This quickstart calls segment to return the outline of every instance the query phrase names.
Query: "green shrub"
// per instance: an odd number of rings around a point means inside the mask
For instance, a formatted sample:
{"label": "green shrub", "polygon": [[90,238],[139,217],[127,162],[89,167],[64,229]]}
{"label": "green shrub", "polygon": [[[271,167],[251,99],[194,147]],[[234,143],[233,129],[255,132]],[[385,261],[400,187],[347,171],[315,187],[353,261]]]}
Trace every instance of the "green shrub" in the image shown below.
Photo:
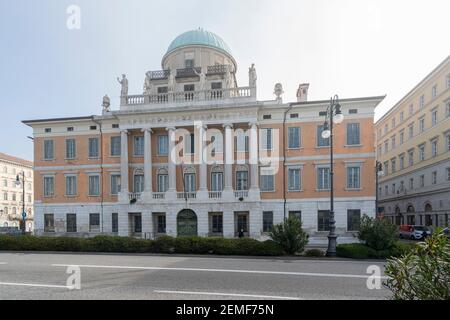
{"label": "green shrub", "polygon": [[308,237],[307,233],[302,230],[302,223],[297,217],[291,217],[286,220],[280,224],[274,226],[270,234],[271,239],[280,245],[288,255],[289,254],[301,253],[308,242]]}
{"label": "green shrub", "polygon": [[399,258],[395,258],[388,260],[385,273],[388,278],[383,284],[393,292],[392,298],[398,300],[450,300],[450,244],[446,236],[440,228],[433,233],[434,234],[423,242],[416,245],[414,249]]}
{"label": "green shrub", "polygon": [[304,256],[309,257],[321,257],[325,256],[325,252],[323,250],[317,249],[310,249],[305,251]]}
{"label": "green shrub", "polygon": [[0,236],[0,250],[31,251],[59,251],[82,252],[104,252],[127,253],[171,253],[194,254],[242,255],[278,256],[283,254],[283,250],[278,244],[271,240],[262,242],[254,239],[246,238],[233,239],[215,238],[189,237],[181,237],[175,238],[167,236],[160,237],[155,240],[147,240],[128,237],[116,237],[100,235],[92,238],[52,237],[44,237],[22,236],[17,237],[9,236]]}
{"label": "green shrub", "polygon": [[358,236],[360,240],[364,242],[368,246],[373,249],[378,251],[392,248],[397,240],[397,231],[396,226],[386,219],[379,219],[371,218],[364,214],[361,219],[359,235]]}
{"label": "green shrub", "polygon": [[397,257],[402,255],[412,250],[414,245],[401,243],[402,242],[396,242],[390,249],[380,250],[375,250],[366,245],[361,243],[343,244],[339,244],[337,247],[337,256],[340,257],[356,259],[385,259],[393,257]]}

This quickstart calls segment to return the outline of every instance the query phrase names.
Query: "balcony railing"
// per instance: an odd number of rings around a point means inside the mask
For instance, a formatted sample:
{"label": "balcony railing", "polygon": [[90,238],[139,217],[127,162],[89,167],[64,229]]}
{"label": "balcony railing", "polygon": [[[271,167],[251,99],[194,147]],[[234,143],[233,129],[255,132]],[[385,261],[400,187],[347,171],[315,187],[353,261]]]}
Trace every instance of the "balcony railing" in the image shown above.
{"label": "balcony railing", "polygon": [[222,191],[209,191],[209,198],[212,199],[218,199],[222,198]]}
{"label": "balcony railing", "polygon": [[237,87],[239,88],[217,89],[212,89],[200,91],[186,91],[163,93],[147,95],[130,95],[125,97],[122,101],[122,105],[129,106],[134,106],[150,104],[153,105],[173,103],[187,103],[201,101],[213,101],[256,98],[254,88],[248,87]]}
{"label": "balcony railing", "polygon": [[[177,72],[176,77],[179,78],[192,77],[196,77],[197,75],[195,72],[201,73],[201,67],[193,67],[195,68],[191,68],[177,69]],[[195,71],[194,73],[194,69]]]}
{"label": "balcony railing", "polygon": [[152,71],[150,74],[150,76],[151,80],[163,80],[168,78],[170,74],[170,70],[159,70],[157,71]]}
{"label": "balcony railing", "polygon": [[165,199],[165,192],[153,192],[153,199]]}
{"label": "balcony railing", "polygon": [[235,198],[247,198],[248,196],[248,190],[239,190],[234,192]]}
{"label": "balcony railing", "polygon": [[196,192],[177,192],[177,198],[180,199],[196,199]]}
{"label": "balcony railing", "polygon": [[135,201],[136,199],[136,201],[141,199],[141,193],[133,192],[134,193],[129,193],[129,199],[130,201],[134,199]]}
{"label": "balcony railing", "polygon": [[212,66],[208,66],[207,69],[207,75],[218,75],[225,74],[227,70],[228,66],[226,65],[214,65]]}

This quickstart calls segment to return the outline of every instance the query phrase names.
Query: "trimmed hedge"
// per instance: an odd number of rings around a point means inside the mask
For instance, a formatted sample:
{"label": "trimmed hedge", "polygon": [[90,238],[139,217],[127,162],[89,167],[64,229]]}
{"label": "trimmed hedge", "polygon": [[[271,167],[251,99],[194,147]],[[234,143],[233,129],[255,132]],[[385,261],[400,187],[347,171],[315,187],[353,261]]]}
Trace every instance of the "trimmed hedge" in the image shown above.
{"label": "trimmed hedge", "polygon": [[246,238],[233,239],[217,238],[187,237],[181,237],[175,238],[168,236],[159,237],[155,240],[148,240],[125,237],[103,236],[104,235],[91,238],[53,237],[21,236],[0,236],[0,250],[25,251],[59,251],[82,252],[147,253],[171,253],[194,254],[240,255],[265,256],[279,256],[284,254],[283,249],[273,241],[269,240],[262,242],[254,239]]}
{"label": "trimmed hedge", "polygon": [[414,246],[414,244],[409,244],[398,242],[396,242],[392,248],[385,250],[376,250],[371,248],[364,244],[359,243],[349,244],[341,244],[337,246],[337,256],[339,257],[357,259],[385,259],[393,257],[398,257],[410,251]]}

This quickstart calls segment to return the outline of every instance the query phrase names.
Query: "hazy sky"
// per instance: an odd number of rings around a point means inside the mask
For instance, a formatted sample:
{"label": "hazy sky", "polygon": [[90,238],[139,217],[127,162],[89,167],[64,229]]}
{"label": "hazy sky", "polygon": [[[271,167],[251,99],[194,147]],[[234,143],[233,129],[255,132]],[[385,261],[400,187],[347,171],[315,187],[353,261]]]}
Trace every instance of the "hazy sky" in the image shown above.
{"label": "hazy sky", "polygon": [[[32,143],[26,137],[33,132],[19,121],[26,119],[88,115],[101,113],[101,98],[107,93],[112,99],[113,109],[117,108],[120,89],[115,77],[124,72],[128,75],[131,93],[141,94],[146,70],[160,70],[161,58],[174,38],[185,31],[202,27],[218,34],[228,43],[238,64],[237,81],[242,85],[247,85],[249,64],[255,63],[258,77],[258,100],[273,99],[274,83],[281,82],[284,88],[284,101],[295,101],[295,94],[299,83],[310,82],[310,100],[327,99],[335,93],[344,98],[387,94],[387,98],[377,110],[377,119],[450,54],[449,0],[395,0],[274,0],[270,1],[258,0],[87,0],[83,1],[47,0],[0,0],[0,111],[0,151],[32,160]],[[71,3],[81,7],[81,30],[70,30],[66,28],[67,8]]]}

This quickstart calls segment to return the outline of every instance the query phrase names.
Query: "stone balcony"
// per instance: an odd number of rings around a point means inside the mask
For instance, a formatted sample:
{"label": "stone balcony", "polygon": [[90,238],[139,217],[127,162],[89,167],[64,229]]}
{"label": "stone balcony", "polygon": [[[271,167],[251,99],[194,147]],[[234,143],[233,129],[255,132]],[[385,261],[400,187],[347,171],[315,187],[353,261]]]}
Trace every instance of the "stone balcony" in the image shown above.
{"label": "stone balcony", "polygon": [[132,111],[142,109],[165,107],[169,105],[182,105],[203,104],[219,103],[230,104],[250,102],[256,101],[256,87],[242,87],[222,89],[213,89],[198,91],[183,91],[162,93],[147,95],[129,95],[121,97],[121,110],[128,111]]}
{"label": "stone balcony", "polygon": [[247,190],[232,190],[230,191],[208,191],[203,194],[200,192],[150,192],[152,193],[144,192],[140,193],[130,192],[119,197],[119,202],[123,203],[138,204],[174,202],[183,202],[187,201],[196,202],[238,202],[247,200],[252,201],[260,201],[259,191],[255,193],[252,193]]}

